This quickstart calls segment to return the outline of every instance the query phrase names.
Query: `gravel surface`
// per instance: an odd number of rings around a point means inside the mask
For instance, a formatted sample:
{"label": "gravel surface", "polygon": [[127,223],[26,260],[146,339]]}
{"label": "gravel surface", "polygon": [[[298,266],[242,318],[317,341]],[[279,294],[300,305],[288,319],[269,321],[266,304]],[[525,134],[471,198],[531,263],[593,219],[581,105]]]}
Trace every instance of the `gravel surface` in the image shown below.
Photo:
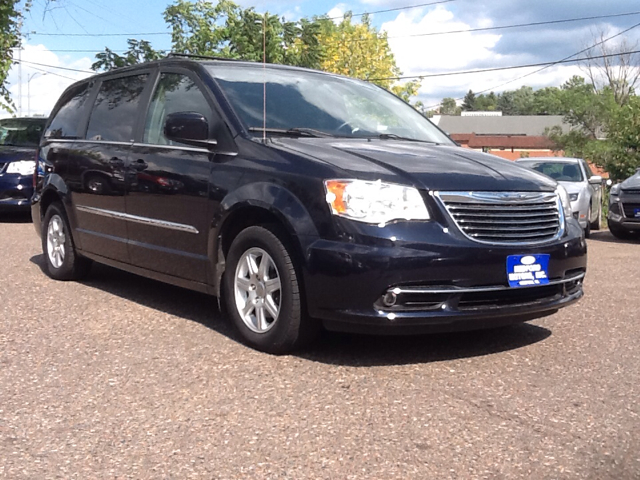
{"label": "gravel surface", "polygon": [[498,330],[462,334],[387,338],[326,334],[305,353],[278,357],[259,353],[240,344],[212,298],[97,265],[90,279],[82,283],[53,281],[43,274],[40,244],[31,223],[18,217],[0,219],[0,319],[0,478],[21,479],[77,478],[188,479],[509,479],[514,478],[619,480],[640,479],[640,316],[637,309],[640,280],[640,242],[618,242],[606,231],[596,232],[589,241],[589,270],[583,300],[549,318]]}

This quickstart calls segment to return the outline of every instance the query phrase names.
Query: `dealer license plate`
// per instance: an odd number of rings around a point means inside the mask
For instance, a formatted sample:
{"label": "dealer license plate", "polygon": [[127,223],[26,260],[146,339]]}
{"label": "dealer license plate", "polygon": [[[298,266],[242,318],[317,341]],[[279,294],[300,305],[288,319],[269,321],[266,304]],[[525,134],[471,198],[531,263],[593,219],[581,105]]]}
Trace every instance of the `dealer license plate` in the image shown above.
{"label": "dealer license plate", "polygon": [[522,287],[549,284],[548,271],[550,254],[537,254],[535,255],[511,255],[507,257],[507,271],[509,287]]}
{"label": "dealer license plate", "polygon": [[635,210],[634,208],[634,217],[636,218],[640,218],[640,208],[636,208]]}

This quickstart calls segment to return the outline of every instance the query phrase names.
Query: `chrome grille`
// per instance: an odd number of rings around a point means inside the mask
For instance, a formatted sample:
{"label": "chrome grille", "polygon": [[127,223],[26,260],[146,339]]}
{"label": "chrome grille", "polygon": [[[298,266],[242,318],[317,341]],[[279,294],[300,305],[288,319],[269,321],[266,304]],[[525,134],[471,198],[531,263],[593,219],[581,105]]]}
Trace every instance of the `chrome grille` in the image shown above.
{"label": "chrome grille", "polygon": [[555,193],[545,192],[541,193],[535,192],[440,192],[435,194],[441,201],[461,232],[473,240],[484,243],[501,244],[534,244],[546,242],[558,238],[564,231],[564,220],[559,199]]}

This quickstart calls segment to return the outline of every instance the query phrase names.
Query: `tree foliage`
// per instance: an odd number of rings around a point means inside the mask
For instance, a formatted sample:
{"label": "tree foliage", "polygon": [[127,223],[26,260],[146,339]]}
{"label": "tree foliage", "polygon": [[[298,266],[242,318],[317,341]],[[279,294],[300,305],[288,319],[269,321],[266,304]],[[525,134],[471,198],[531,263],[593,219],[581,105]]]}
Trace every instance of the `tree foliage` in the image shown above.
{"label": "tree foliage", "polygon": [[107,47],[104,52],[96,54],[96,61],[91,65],[92,70],[97,71],[103,70],[104,71],[136,64],[138,63],[160,59],[165,56],[165,52],[153,49],[148,41],[142,40],[128,39],[129,49],[122,55],[117,54]]}
{"label": "tree foliage", "polygon": [[[371,81],[395,93],[406,101],[417,94],[420,85],[419,81],[399,84],[392,79],[401,75],[389,46],[386,33],[377,32],[366,15],[356,24],[349,13],[337,24],[325,17],[303,18],[295,22],[267,13],[261,14],[250,8],[243,8],[229,0],[220,0],[216,3],[200,1],[177,0],[165,9],[164,18],[172,33],[172,51],[178,53],[259,61],[319,69]],[[107,70],[162,57],[164,52],[155,51],[147,41],[129,40],[129,50],[122,56],[107,48],[96,56],[97,61],[93,65],[93,70]]]}
{"label": "tree foliage", "polygon": [[30,2],[26,2],[22,9],[17,8],[21,0],[3,0],[0,4],[0,104],[0,108],[12,113],[14,112],[14,107],[7,84],[7,78],[13,62],[13,49],[20,46],[21,42],[21,38],[20,29],[22,17],[22,12],[27,10],[30,6]]}

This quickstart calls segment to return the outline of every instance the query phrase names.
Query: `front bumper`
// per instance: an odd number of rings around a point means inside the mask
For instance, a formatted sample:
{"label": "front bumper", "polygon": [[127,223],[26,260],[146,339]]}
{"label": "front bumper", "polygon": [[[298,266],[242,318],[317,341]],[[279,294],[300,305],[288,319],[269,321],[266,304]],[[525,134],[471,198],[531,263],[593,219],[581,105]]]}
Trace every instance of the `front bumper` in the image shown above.
{"label": "front bumper", "polygon": [[[502,245],[484,245],[465,238],[455,232],[444,231],[437,223],[421,225],[419,235],[405,235],[411,224],[388,226],[389,239],[368,245],[318,240],[309,247],[304,277],[309,315],[322,319],[327,329],[364,333],[404,334],[477,329],[525,321],[548,315],[575,302],[583,295],[582,282],[586,269],[586,244],[580,227],[575,220],[570,220],[565,236],[561,240],[544,245],[529,247]],[[510,288],[507,280],[506,259],[508,255],[550,254],[549,272],[550,284],[530,287]],[[391,291],[399,292],[394,305],[385,304],[384,296]]]}
{"label": "front bumper", "polygon": [[32,176],[22,176],[15,174],[0,174],[0,211],[22,211],[27,212],[30,208],[30,200],[33,193],[33,188],[32,184],[33,180]]}
{"label": "front bumper", "polygon": [[632,195],[623,193],[619,195],[610,197],[609,210],[607,220],[609,225],[615,225],[617,228],[626,230],[630,232],[640,232],[640,216],[636,216],[640,211],[640,195]]}

